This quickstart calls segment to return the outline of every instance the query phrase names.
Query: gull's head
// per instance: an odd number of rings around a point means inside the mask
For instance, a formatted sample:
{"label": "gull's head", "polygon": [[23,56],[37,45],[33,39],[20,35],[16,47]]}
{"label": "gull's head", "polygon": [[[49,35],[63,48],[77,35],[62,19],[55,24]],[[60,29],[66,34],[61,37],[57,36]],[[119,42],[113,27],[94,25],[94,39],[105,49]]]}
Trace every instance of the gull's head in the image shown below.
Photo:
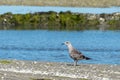
{"label": "gull's head", "polygon": [[61,44],[66,45],[68,46],[71,45],[70,41],[67,41]]}

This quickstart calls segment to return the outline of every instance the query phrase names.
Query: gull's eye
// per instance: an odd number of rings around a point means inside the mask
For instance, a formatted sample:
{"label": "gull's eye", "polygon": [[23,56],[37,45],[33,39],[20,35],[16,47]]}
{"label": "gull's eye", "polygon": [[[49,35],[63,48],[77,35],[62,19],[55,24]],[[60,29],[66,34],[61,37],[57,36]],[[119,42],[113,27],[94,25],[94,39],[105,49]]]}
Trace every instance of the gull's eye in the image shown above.
{"label": "gull's eye", "polygon": [[66,42],[67,45],[69,42]]}

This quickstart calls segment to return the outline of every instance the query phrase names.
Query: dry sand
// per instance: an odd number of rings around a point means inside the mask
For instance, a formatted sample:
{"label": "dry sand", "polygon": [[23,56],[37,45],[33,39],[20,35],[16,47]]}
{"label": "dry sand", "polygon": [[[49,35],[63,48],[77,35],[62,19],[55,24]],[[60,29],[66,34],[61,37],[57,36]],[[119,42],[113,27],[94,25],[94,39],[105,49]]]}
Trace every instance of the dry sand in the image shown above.
{"label": "dry sand", "polygon": [[27,5],[42,6],[76,6],[79,7],[77,6],[82,7],[105,7],[116,6],[120,6],[120,0],[0,0],[0,5]]}

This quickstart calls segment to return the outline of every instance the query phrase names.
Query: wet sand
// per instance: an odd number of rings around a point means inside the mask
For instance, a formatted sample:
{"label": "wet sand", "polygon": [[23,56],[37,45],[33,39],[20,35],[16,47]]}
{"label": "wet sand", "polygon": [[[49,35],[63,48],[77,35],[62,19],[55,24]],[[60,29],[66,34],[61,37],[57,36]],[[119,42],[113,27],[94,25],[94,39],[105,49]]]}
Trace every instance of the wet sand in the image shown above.
{"label": "wet sand", "polygon": [[75,67],[72,63],[63,63],[49,62],[45,62],[29,61],[23,61],[15,60],[11,60],[7,61],[9,60],[0,61],[0,80],[40,80],[44,79],[57,80],[74,80],[72,79],[77,80],[119,80],[120,78],[120,65],[108,65],[92,64],[79,64],[79,65]]}

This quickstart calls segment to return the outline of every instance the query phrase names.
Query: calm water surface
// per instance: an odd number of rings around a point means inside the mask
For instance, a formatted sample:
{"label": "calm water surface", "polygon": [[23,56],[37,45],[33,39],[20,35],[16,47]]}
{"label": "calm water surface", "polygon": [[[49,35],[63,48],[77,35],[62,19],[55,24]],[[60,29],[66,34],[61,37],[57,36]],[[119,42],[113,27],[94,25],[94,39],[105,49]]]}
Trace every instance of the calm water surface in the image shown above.
{"label": "calm water surface", "polygon": [[9,59],[26,60],[43,61],[62,62],[72,62],[74,61],[70,58],[69,57],[67,48],[65,45],[61,45],[62,42],[67,41],[71,41],[71,42],[73,45],[75,47],[80,51],[87,56],[92,58],[93,59],[88,61],[84,60],[78,62],[80,63],[84,63],[101,64],[120,64],[120,31],[104,31],[106,32],[100,31],[55,31],[37,30],[19,31],[9,30],[5,31],[1,30],[0,33],[0,59]]}
{"label": "calm water surface", "polygon": [[12,12],[14,14],[19,14],[17,13],[22,14],[28,13],[41,12],[45,12],[52,11],[59,12],[64,11],[62,12],[68,11],[80,13],[92,13],[96,14],[105,13],[111,13],[120,12],[120,7],[113,7],[101,8],[87,7],[62,7],[56,6],[58,7],[54,6],[13,6],[1,5],[0,8],[0,14],[7,13],[8,12]]}

